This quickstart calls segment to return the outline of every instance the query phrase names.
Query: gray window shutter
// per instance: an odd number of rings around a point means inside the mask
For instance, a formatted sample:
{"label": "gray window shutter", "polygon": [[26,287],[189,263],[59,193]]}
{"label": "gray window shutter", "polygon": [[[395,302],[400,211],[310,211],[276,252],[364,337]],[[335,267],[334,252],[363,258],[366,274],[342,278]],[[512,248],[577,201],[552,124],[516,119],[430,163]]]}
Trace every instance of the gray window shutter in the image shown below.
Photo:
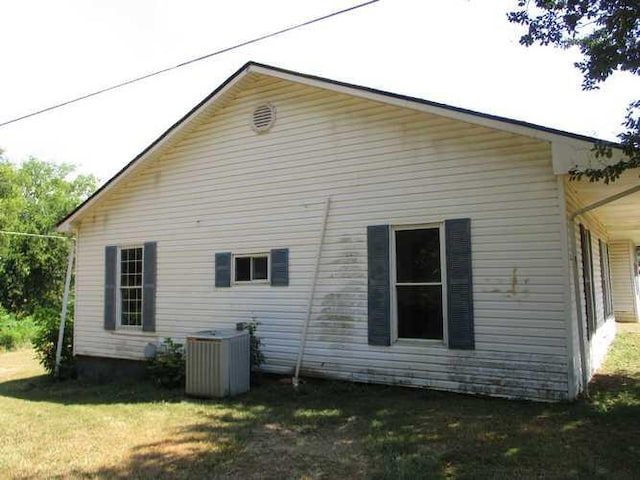
{"label": "gray window shutter", "polygon": [[272,249],[271,252],[270,259],[271,263],[270,268],[271,286],[289,286],[289,270],[288,272],[289,249],[285,248],[283,249]]}
{"label": "gray window shutter", "polygon": [[368,342],[372,345],[390,345],[391,341],[390,308],[390,280],[389,257],[389,225],[378,225],[376,226],[368,226],[367,233],[368,279]]}
{"label": "gray window shutter", "polygon": [[580,232],[583,274],[583,282],[586,317],[587,335],[590,340],[596,328],[596,321],[595,316],[596,314],[594,288],[593,269],[592,259],[591,236],[590,231],[580,224]]}
{"label": "gray window shutter", "polygon": [[143,331],[155,332],[156,328],[156,304],[157,260],[157,246],[156,242],[147,242],[144,244],[143,261],[143,298],[142,315]]}
{"label": "gray window shutter", "polygon": [[117,264],[118,258],[116,246],[107,246],[105,249],[105,263],[104,298],[104,329],[109,330],[115,330],[116,324],[117,283]]}
{"label": "gray window shutter", "polygon": [[449,348],[456,349],[475,349],[474,332],[474,325],[472,281],[471,241],[470,219],[455,219],[445,221],[445,228],[447,279],[447,304],[448,338]]}
{"label": "gray window shutter", "polygon": [[231,253],[227,252],[223,253],[215,253],[215,288],[230,287],[231,283]]}

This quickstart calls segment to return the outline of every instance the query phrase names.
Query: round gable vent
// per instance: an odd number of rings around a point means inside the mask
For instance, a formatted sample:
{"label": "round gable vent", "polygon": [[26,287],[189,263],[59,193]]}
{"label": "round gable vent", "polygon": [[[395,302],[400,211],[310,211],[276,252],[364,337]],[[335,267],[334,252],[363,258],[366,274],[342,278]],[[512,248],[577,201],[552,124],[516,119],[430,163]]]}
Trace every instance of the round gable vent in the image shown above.
{"label": "round gable vent", "polygon": [[273,125],[275,123],[276,113],[275,107],[271,104],[267,103],[268,104],[263,104],[255,108],[252,115],[252,126],[255,131],[259,133],[265,132],[269,130]]}

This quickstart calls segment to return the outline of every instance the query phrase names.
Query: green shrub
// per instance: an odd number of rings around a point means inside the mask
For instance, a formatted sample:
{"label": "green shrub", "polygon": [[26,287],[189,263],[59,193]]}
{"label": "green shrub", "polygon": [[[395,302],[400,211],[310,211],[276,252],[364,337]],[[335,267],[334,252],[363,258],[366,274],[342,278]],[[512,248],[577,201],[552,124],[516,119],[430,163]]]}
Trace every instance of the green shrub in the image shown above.
{"label": "green shrub", "polygon": [[172,388],[185,387],[186,368],[183,344],[174,342],[171,338],[165,338],[164,342],[160,346],[157,350],[154,357],[147,362],[147,371],[150,378],[159,385],[166,388]]}
{"label": "green shrub", "polygon": [[30,343],[36,332],[36,327],[31,317],[26,317],[19,319],[14,315],[10,314],[0,307],[0,349],[11,350],[24,346]]}
{"label": "green shrub", "polygon": [[[38,359],[40,363],[51,376],[55,373],[55,363],[60,321],[60,312],[50,308],[36,308],[34,315],[34,320],[37,326],[37,332],[32,342]],[[66,322],[64,335],[60,368],[60,378],[71,378],[75,377],[75,361],[73,355],[73,320],[70,315]],[[69,311],[74,311],[71,307]]]}
{"label": "green shrub", "polygon": [[249,331],[250,337],[250,364],[252,370],[258,369],[265,359],[263,353],[261,349],[262,345],[261,339],[256,334],[258,323],[256,322],[251,322],[245,324],[244,328]]}

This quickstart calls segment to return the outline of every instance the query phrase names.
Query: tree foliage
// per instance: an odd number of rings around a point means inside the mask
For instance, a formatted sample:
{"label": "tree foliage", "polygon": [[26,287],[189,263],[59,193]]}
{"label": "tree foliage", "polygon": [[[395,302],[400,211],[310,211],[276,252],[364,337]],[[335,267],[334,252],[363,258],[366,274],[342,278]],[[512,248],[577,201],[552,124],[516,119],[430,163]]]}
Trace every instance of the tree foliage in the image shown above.
{"label": "tree foliage", "polygon": [[[11,163],[0,151],[0,230],[40,234],[52,234],[54,225],[96,188],[96,177],[80,175],[70,178],[75,168],[68,164],[54,164],[32,158],[19,165]],[[59,308],[64,280],[69,241],[42,238],[15,236],[0,233],[0,306],[21,316],[33,314],[37,307],[50,308]]]}
{"label": "tree foliage", "polygon": [[[55,372],[58,339],[60,323],[60,310],[49,308],[37,307],[33,315],[33,321],[36,326],[36,330],[35,334],[31,340],[37,357],[40,363],[49,375],[53,376]],[[73,355],[73,318],[66,319],[62,347],[59,374],[58,378],[63,379],[75,377],[75,359]]]}
{"label": "tree foliage", "polygon": [[[616,71],[624,71],[640,76],[640,0],[518,0],[519,10],[507,14],[509,21],[525,26],[528,30],[520,38],[521,45],[530,46],[534,44],[551,45],[567,48],[578,47],[583,60],[574,64],[583,74],[582,89],[589,90],[595,89]],[[585,176],[592,181],[602,180],[606,183],[616,180],[625,170],[640,167],[640,99],[630,102],[623,124],[623,130],[619,137],[625,158],[616,164],[597,169],[575,170],[571,172],[573,178],[579,179]],[[595,146],[596,155],[611,157],[612,145],[600,144]]]}

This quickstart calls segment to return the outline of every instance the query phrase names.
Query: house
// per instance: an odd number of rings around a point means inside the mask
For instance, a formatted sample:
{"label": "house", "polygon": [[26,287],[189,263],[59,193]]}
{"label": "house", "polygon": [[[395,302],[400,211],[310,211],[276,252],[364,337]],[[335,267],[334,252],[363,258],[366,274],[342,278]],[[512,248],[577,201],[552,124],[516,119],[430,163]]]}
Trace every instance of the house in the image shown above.
{"label": "house", "polygon": [[180,340],[198,330],[234,327],[237,322],[257,321],[266,359],[264,371],[291,375],[306,330],[302,375],[391,384],[509,397],[549,400],[575,399],[602,361],[615,334],[615,320],[638,321],[639,311],[635,246],[640,243],[638,174],[630,171],[613,184],[570,181],[568,171],[575,165],[593,165],[592,138],[251,62],[247,63],[61,222],[58,229],[77,235],[74,351],[82,374],[136,372],[150,346],[168,337]]}

